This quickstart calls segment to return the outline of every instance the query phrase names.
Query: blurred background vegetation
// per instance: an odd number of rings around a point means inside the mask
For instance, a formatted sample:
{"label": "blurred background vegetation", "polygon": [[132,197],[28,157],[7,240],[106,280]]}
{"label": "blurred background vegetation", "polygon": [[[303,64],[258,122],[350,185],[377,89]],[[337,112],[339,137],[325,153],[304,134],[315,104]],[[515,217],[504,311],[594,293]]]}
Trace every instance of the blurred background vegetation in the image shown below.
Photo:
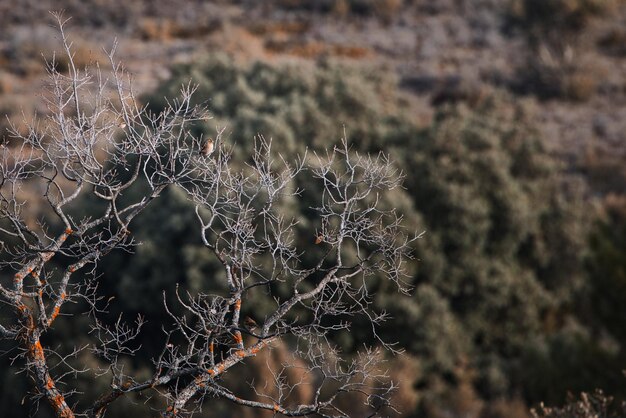
{"label": "blurred background vegetation", "polygon": [[[389,152],[406,175],[405,186],[384,202],[403,211],[408,229],[427,232],[415,246],[411,297],[402,297],[381,282],[376,285],[376,305],[393,316],[382,331],[387,340],[398,341],[405,354],[389,360],[390,374],[401,386],[395,401],[403,417],[529,417],[539,402],[566,407],[536,409],[534,415],[544,417],[587,417],[615,413],[626,394],[626,160],[626,3],[622,0],[389,0],[155,1],[15,2],[0,0],[0,113],[18,122],[46,112],[39,94],[45,83],[44,58],[60,48],[47,10],[65,9],[79,65],[99,62],[106,73],[108,67],[100,48],[119,38],[118,57],[134,75],[133,82],[151,111],[157,111],[189,81],[199,85],[195,100],[206,105],[215,118],[194,128],[197,134],[213,135],[216,125],[227,126],[223,146],[233,146],[240,161],[245,161],[256,133],[273,138],[274,148],[288,158],[308,150],[323,153],[345,135],[358,152]],[[113,253],[101,266],[101,293],[112,300],[110,318],[146,315],[141,354],[128,362],[128,367],[148,376],[151,357],[161,349],[162,293],[181,285],[192,292],[220,289],[218,264],[201,245],[192,205],[174,188],[130,229],[142,243],[133,254]],[[50,416],[45,404],[37,409],[22,401],[30,381],[10,362],[15,353],[0,348],[0,409],[8,416]],[[306,191],[301,198],[285,202],[284,213],[299,218],[300,247],[310,248],[315,227],[307,217],[319,191],[303,177],[299,180]],[[88,321],[79,315],[60,319],[48,342],[78,346],[87,342]],[[336,335],[336,343],[349,353],[370,342],[357,318],[350,333]],[[256,417],[263,414],[216,403],[199,416]],[[111,418],[133,414],[146,399],[123,399],[110,410]],[[78,388],[91,400],[109,382],[78,376]],[[262,318],[268,307],[250,305],[248,314]],[[278,362],[289,347],[279,347],[268,361]],[[0,125],[6,146],[12,146],[3,118]],[[90,353],[76,361],[99,362]],[[252,363],[249,376],[263,380]],[[604,390],[579,399],[577,394]],[[306,256],[315,257],[315,247]]]}

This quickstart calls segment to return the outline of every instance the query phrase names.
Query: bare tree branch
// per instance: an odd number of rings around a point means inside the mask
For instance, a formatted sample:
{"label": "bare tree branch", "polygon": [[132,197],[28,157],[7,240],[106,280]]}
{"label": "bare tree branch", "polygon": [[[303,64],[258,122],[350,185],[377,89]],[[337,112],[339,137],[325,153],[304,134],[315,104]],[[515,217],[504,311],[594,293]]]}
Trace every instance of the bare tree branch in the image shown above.
{"label": "bare tree branch", "polygon": [[[66,19],[55,14],[70,68],[67,74],[59,73],[54,62],[48,64],[51,85],[46,100],[50,116],[24,133],[15,128],[11,131],[16,147],[1,149],[0,188],[0,237],[5,244],[0,268],[14,273],[12,283],[0,282],[0,299],[12,308],[14,316],[0,326],[0,338],[11,340],[21,348],[25,368],[34,379],[38,390],[59,417],[87,416],[102,417],[111,403],[125,394],[147,392],[164,398],[169,405],[162,415],[170,417],[190,414],[204,401],[218,397],[242,406],[268,410],[283,416],[346,416],[336,401],[350,392],[361,394],[375,415],[387,402],[393,387],[379,366],[382,356],[367,346],[361,355],[342,359],[330,335],[350,327],[352,317],[361,316],[370,326],[378,345],[393,351],[392,345],[378,337],[377,329],[387,316],[372,309],[371,284],[377,280],[390,280],[403,292],[404,267],[412,240],[402,229],[402,217],[393,210],[382,209],[380,196],[401,185],[402,175],[385,155],[358,155],[345,140],[324,155],[306,153],[292,162],[272,149],[272,141],[258,136],[246,162],[237,161],[218,128],[213,153],[202,155],[204,141],[188,132],[192,123],[208,119],[205,109],[191,106],[192,84],[181,87],[181,99],[171,100],[163,113],[153,114],[139,104],[130,86],[131,80],[114,58],[115,45],[108,54],[113,76],[106,81],[99,69],[78,69],[73,60],[72,44],[65,32]],[[162,298],[170,321],[164,324],[163,350],[153,363],[153,377],[143,382],[125,373],[122,361],[142,350],[135,342],[142,331],[143,317],[128,323],[123,315],[113,325],[102,321],[96,267],[111,251],[130,250],[136,245],[129,224],[169,187],[181,188],[195,205],[199,233],[205,248],[221,264],[227,289],[221,294],[191,294],[179,288],[173,298]],[[40,339],[62,316],[69,300],[85,299],[91,310],[90,349],[106,366],[96,369],[72,366],[68,359],[77,355],[84,346],[69,353],[43,346]],[[221,379],[223,375],[264,351],[272,350],[281,343],[292,347],[292,357],[272,371],[274,392],[255,389],[257,399],[245,399]],[[299,177],[314,179],[322,193],[312,210],[317,230],[310,232],[318,257],[314,263],[305,262],[297,237],[298,220],[285,216],[284,202],[301,194],[295,185]],[[111,389],[83,412],[68,404],[67,395],[73,392],[66,379],[69,373],[111,377]],[[40,223],[29,219],[24,190],[39,190],[48,209]],[[256,296],[266,298],[274,309],[263,317],[249,318],[244,314]],[[310,401],[293,406],[288,399],[299,386],[309,386],[313,394]],[[86,217],[80,218],[72,204],[88,196],[97,203]],[[290,382],[284,374],[295,368],[305,368],[308,378]],[[65,371],[51,376],[50,354]],[[127,190],[144,191],[136,200],[121,197]],[[280,296],[271,292],[272,286],[280,284],[289,293]],[[176,310],[165,301],[174,300]]]}

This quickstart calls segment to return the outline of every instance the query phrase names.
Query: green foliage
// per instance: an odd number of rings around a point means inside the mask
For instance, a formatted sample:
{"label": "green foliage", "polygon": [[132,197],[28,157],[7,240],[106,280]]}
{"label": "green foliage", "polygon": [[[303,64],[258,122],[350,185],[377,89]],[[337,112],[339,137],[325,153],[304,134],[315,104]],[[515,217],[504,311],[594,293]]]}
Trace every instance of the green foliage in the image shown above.
{"label": "green foliage", "polygon": [[428,284],[421,284],[415,290],[413,299],[399,298],[395,294],[381,293],[378,303],[393,312],[394,319],[384,330],[391,338],[400,336],[403,348],[413,353],[418,353],[424,362],[422,373],[427,380],[434,374],[442,374],[451,373],[457,365],[458,360],[462,358],[469,350],[471,343],[463,329],[463,325],[453,313],[448,300],[441,295],[436,288]]}
{"label": "green foliage", "polygon": [[211,133],[216,124],[227,124],[230,135],[229,141],[234,141],[243,146],[236,151],[244,153],[256,134],[261,134],[273,138],[275,147],[285,156],[301,151],[305,145],[321,151],[344,135],[343,122],[349,122],[348,137],[357,149],[365,151],[377,150],[394,131],[407,123],[399,120],[401,103],[397,102],[390,92],[395,92],[395,80],[378,71],[370,71],[323,62],[314,68],[310,63],[293,64],[276,67],[262,62],[240,67],[227,55],[217,55],[208,58],[203,62],[178,66],[173,71],[172,78],[155,93],[147,98],[151,109],[162,109],[164,97],[173,97],[177,95],[181,85],[191,80],[199,86],[195,97],[198,102],[204,102],[216,118],[200,128],[198,132]]}
{"label": "green foliage", "polygon": [[528,341],[518,367],[514,369],[515,376],[522,384],[525,398],[532,404],[543,402],[551,404],[558,404],[563,402],[563,393],[593,390],[594,386],[609,388],[614,392],[620,392],[619,388],[623,379],[620,369],[620,359],[599,345],[587,331],[579,326],[569,326],[542,340],[534,340]]}
{"label": "green foliage", "polygon": [[[228,122],[234,140],[240,143],[236,152],[243,152],[255,132],[273,136],[281,152],[289,154],[305,145],[321,152],[343,134],[342,122],[355,149],[367,151],[390,150],[406,174],[405,189],[388,204],[400,206],[409,221],[408,227],[428,232],[416,249],[420,261],[414,280],[416,287],[412,300],[401,300],[379,287],[375,303],[396,318],[382,332],[390,340],[398,339],[401,345],[419,358],[426,375],[453,376],[457,362],[466,357],[477,371],[475,382],[483,397],[496,397],[513,393],[531,382],[513,373],[519,367],[533,367],[525,362],[530,340],[546,345],[553,317],[577,319],[573,303],[584,282],[581,259],[585,246],[586,222],[580,184],[564,185],[558,165],[544,148],[523,107],[502,96],[494,96],[472,111],[461,106],[442,109],[429,128],[419,131],[397,110],[401,105],[393,87],[393,80],[325,62],[314,68],[307,64],[273,67],[263,63],[240,67],[224,56],[217,56],[202,63],[177,67],[173,77],[149,103],[158,107],[155,97],[174,94],[179,84],[192,78],[200,84],[199,98],[206,101],[218,122]],[[315,221],[306,215],[316,191],[308,187],[292,213],[301,219],[303,246],[311,241]],[[355,317],[352,333],[337,338],[345,349],[365,342]],[[573,340],[568,349],[577,350],[582,342]],[[566,384],[558,389],[562,395]]]}
{"label": "green foliage", "polygon": [[591,236],[591,251],[587,265],[590,272],[593,291],[592,305],[602,324],[622,343],[626,351],[626,330],[623,325],[623,321],[626,316],[626,265],[626,197],[608,196],[605,205],[605,214],[602,219],[597,222]]}
{"label": "green foliage", "polygon": [[[583,282],[580,259],[585,246],[585,218],[581,195],[575,186],[569,195],[563,192],[558,166],[543,148],[522,107],[495,96],[473,112],[460,106],[442,110],[431,127],[420,134],[413,152],[408,153],[399,143],[395,151],[408,174],[405,184],[410,192],[428,233],[417,249],[420,262],[415,280],[419,285],[414,302],[420,309],[408,304],[389,303],[388,308],[397,319],[398,327],[407,330],[436,328],[440,334],[436,339],[444,351],[452,340],[456,350],[447,350],[452,354],[445,363],[433,353],[432,342],[420,332],[400,333],[402,345],[423,356],[426,364],[446,365],[448,373],[452,373],[455,358],[459,359],[459,347],[478,369],[477,384],[483,395],[488,397],[504,395],[524,383],[511,379],[511,372],[531,338],[544,338],[547,314],[556,311],[575,316],[570,307]],[[447,302],[432,317],[447,318],[448,326],[433,325],[419,313],[425,306],[420,291],[427,282],[431,293]]]}

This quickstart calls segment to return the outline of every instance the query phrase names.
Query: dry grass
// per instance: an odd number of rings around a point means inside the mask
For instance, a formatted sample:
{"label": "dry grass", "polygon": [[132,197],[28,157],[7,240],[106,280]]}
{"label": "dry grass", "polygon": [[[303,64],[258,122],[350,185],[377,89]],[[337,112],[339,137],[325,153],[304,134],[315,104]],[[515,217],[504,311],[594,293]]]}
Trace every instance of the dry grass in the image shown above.
{"label": "dry grass", "polygon": [[316,41],[271,40],[266,42],[265,46],[271,53],[290,55],[308,59],[314,59],[321,56],[330,56],[355,59],[362,59],[372,55],[372,51],[364,47],[349,45],[334,45]]}
{"label": "dry grass", "polygon": [[4,95],[13,93],[16,81],[14,76],[4,71],[0,71],[0,95]]}
{"label": "dry grass", "polygon": [[136,31],[138,37],[145,41],[169,41],[175,39],[199,39],[214,32],[222,29],[223,23],[220,19],[209,19],[198,21],[190,21],[184,22],[178,19],[146,17],[139,20]]}

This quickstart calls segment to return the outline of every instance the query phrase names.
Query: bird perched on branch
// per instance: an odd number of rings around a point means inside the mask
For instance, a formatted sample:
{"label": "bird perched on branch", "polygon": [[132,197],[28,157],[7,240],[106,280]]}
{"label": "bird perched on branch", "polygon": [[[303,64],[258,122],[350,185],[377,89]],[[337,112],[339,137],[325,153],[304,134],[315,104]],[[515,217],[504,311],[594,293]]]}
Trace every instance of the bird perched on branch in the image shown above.
{"label": "bird perched on branch", "polygon": [[214,141],[212,138],[208,138],[208,139],[203,146],[200,151],[200,154],[206,157],[210,155],[214,150]]}
{"label": "bird perched on branch", "polygon": [[251,331],[258,327],[258,325],[255,320],[248,316],[246,316],[244,320],[244,325],[247,329]]}

